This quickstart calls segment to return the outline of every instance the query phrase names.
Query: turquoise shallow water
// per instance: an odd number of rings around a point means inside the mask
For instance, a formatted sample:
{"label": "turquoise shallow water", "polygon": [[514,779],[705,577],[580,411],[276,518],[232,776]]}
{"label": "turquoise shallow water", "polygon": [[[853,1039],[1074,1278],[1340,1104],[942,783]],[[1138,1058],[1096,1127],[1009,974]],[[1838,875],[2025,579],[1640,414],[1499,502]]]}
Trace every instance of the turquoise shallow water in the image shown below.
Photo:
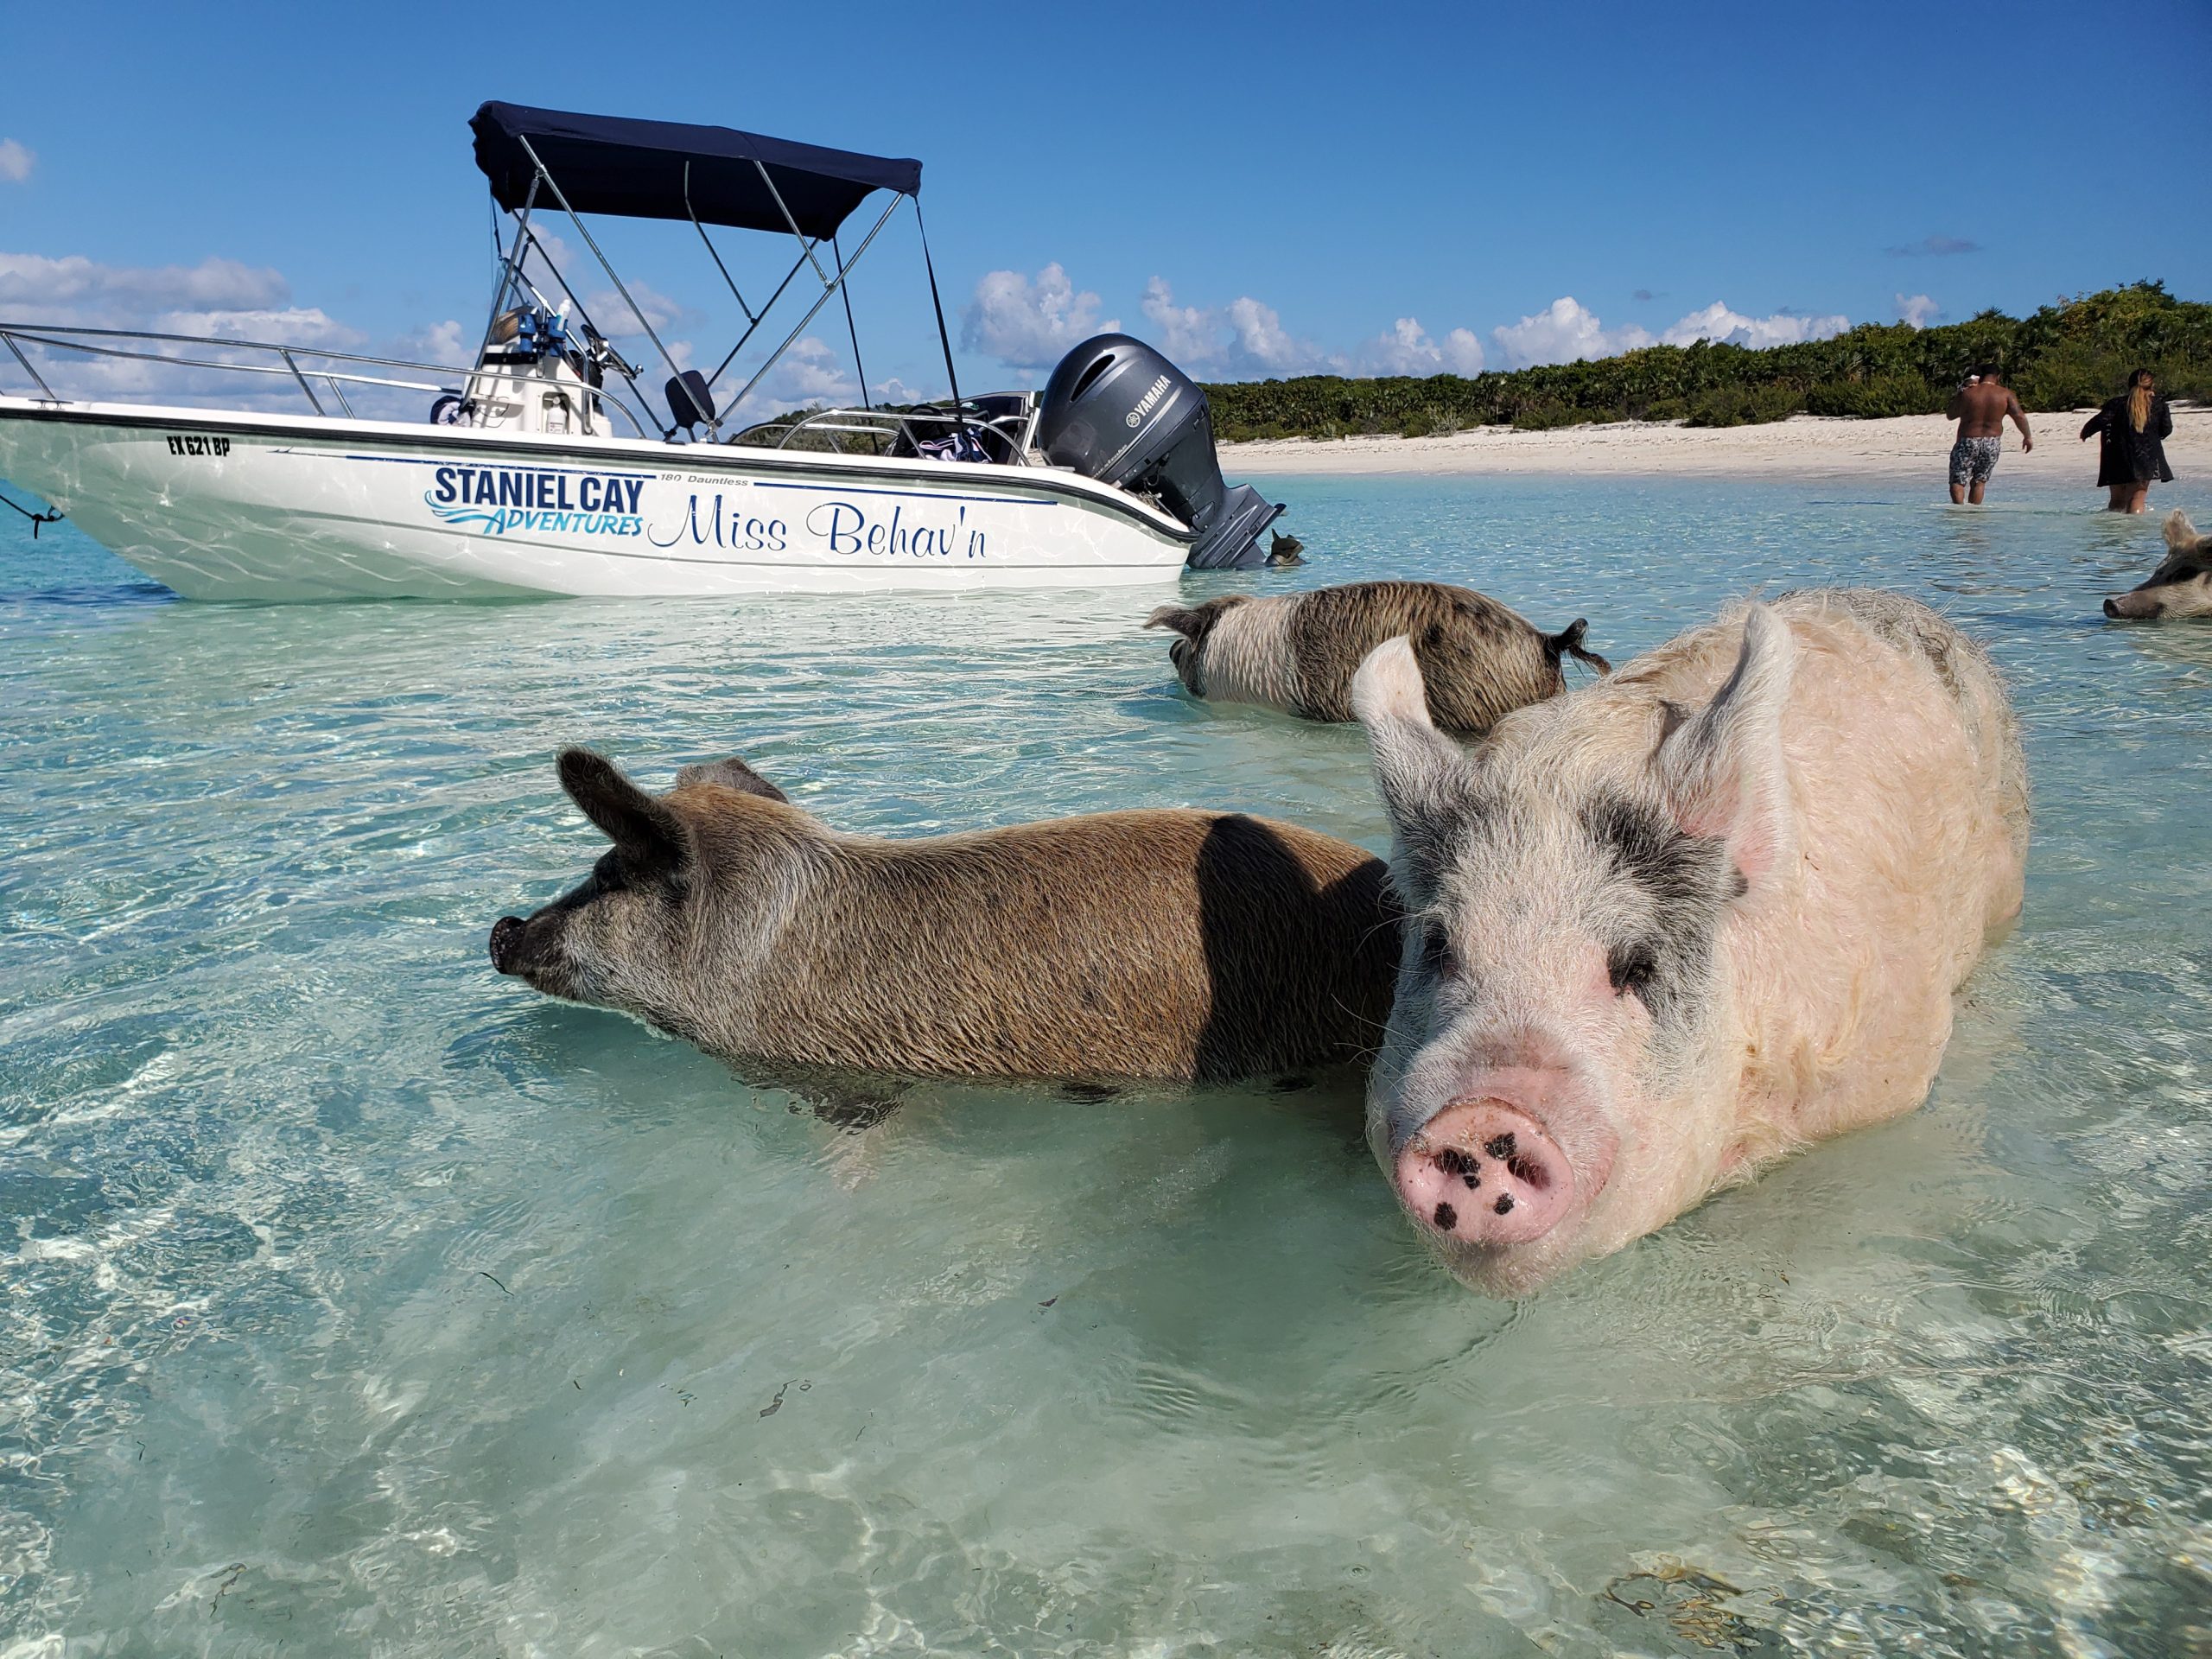
{"label": "turquoise shallow water", "polygon": [[1185,703],[1140,619],[1163,593],[970,600],[231,608],[178,604],[68,530],[0,536],[0,1245],[9,1290],[0,1363],[0,1653],[969,1654],[2168,1654],[2212,1644],[2212,630],[2107,626],[2095,602],[2154,562],[2156,525],[2099,518],[2088,497],[2013,493],[1974,516],[1865,485],[1280,480],[1314,563],[1292,577],[1191,580],[1185,591],[1407,574],[1467,580],[1624,658],[1758,582],[1877,582],[1929,597],[1989,641],[2020,696],[2040,812],[2024,928],[1973,983],[1935,1100],[1911,1119],[1827,1146],[1516,1307],[1473,1299],[1421,1255],[1361,1142],[1357,1100],[1329,1092],[1070,1102],[1010,1089],[931,1087],[879,1129],[846,1135],[622,1019],[537,1001],[486,963],[487,925],[568,885],[599,850],[552,782],[556,746],[592,741],[659,785],[683,762],[737,751],[835,824],[897,834],[1134,804],[1192,803],[1263,810],[1382,845],[1357,733]]}

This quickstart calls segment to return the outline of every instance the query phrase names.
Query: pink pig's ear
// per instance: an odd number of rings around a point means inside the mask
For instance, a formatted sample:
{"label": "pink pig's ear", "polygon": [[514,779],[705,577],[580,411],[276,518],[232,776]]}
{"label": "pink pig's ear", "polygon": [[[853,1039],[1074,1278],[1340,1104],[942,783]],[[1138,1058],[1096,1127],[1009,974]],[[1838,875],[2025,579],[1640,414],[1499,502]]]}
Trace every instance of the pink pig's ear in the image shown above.
{"label": "pink pig's ear", "polygon": [[1678,823],[1688,835],[1726,840],[1733,863],[1754,890],[1786,865],[1795,852],[1795,837],[1781,721],[1794,675],[1796,643],[1788,626],[1767,606],[1754,604],[1746,613],[1742,646],[1733,672],[1707,706],[1685,720],[1662,741],[1654,760],[1661,787]]}
{"label": "pink pig's ear", "polygon": [[1424,679],[1408,640],[1402,635],[1370,651],[1352,679],[1350,698],[1354,714],[1367,731],[1376,785],[1396,834],[1397,861],[1411,880],[1433,880],[1468,810],[1471,766],[1465,752],[1434,726],[1427,706]]}

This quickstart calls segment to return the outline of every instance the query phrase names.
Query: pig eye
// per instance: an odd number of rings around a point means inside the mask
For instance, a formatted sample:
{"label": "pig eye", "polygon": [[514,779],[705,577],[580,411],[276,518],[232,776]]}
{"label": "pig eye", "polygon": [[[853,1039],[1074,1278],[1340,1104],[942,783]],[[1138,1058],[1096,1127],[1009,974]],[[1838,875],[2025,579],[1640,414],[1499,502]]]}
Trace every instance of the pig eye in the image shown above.
{"label": "pig eye", "polygon": [[1457,978],[1460,972],[1459,962],[1442,926],[1432,920],[1423,924],[1421,947],[1422,968],[1431,976],[1441,979]]}
{"label": "pig eye", "polygon": [[1617,946],[1609,953],[1608,969],[1611,987],[1617,995],[1632,991],[1648,1002],[1650,987],[1656,972],[1657,964],[1655,955],[1647,946],[1640,945]]}

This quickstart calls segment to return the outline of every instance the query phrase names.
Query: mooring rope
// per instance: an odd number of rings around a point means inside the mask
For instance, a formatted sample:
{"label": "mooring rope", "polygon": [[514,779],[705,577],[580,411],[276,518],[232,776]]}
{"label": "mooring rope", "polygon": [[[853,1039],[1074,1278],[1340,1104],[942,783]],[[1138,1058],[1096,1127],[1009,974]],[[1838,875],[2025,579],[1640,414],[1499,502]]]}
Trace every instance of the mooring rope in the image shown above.
{"label": "mooring rope", "polygon": [[41,514],[23,507],[3,495],[0,495],[0,505],[4,505],[21,513],[32,522],[34,541],[37,539],[40,528],[48,524],[60,522],[67,515],[58,511]]}

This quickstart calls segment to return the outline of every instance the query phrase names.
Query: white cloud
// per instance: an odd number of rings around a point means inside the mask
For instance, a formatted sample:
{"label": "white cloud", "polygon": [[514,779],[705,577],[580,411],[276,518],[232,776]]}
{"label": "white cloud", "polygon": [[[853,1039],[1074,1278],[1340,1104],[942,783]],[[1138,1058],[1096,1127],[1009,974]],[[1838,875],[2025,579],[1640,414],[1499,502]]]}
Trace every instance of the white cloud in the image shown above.
{"label": "white cloud", "polygon": [[[194,266],[147,268],[110,265],[85,257],[0,252],[0,316],[31,324],[132,329],[239,339],[275,338],[285,342],[343,349],[359,344],[363,337],[318,310],[291,307],[288,283],[275,270],[212,257]],[[25,346],[48,381],[60,394],[114,401],[134,399],[188,404],[226,403],[243,407],[297,406],[297,387],[274,379]],[[219,347],[162,346],[165,353],[243,361],[244,358]]]}
{"label": "white cloud", "polygon": [[1278,311],[1250,296],[1240,296],[1221,308],[1178,306],[1166,279],[1155,276],[1147,283],[1140,306],[1148,327],[1141,325],[1139,332],[1178,365],[1188,370],[1232,377],[1278,376],[1310,372],[1329,368],[1348,371],[1350,365],[1342,359],[1328,357],[1312,343],[1295,338],[1283,326]]}
{"label": "white cloud", "polygon": [[887,377],[874,387],[874,395],[879,404],[907,405],[939,400],[944,394],[925,388],[910,385],[895,374]]}
{"label": "white cloud", "polygon": [[331,318],[318,308],[273,308],[168,311],[154,316],[151,326],[156,332],[277,343],[340,351],[353,351],[365,341],[365,334]]}
{"label": "white cloud", "polygon": [[795,343],[741,404],[724,414],[725,425],[733,413],[744,421],[757,421],[775,414],[806,406],[855,404],[859,401],[860,385],[837,352],[817,337],[805,336]]}
{"label": "white cloud", "polygon": [[1482,372],[1486,359],[1483,346],[1471,331],[1463,327],[1452,329],[1440,343],[1431,340],[1415,318],[1403,317],[1396,319],[1392,332],[1368,342],[1355,359],[1361,371],[1367,373],[1425,376],[1447,372],[1471,377]]}
{"label": "white cloud", "polygon": [[409,361],[456,367],[474,360],[478,338],[464,336],[461,323],[450,320],[405,333],[391,341],[390,348],[392,356]]}
{"label": "white cloud", "polygon": [[[220,340],[264,341],[341,353],[384,352],[408,360],[460,367],[473,358],[476,337],[455,321],[432,324],[371,347],[369,334],[320,308],[291,304],[289,283],[278,271],[213,257],[192,266],[137,267],[109,265],[85,257],[0,252],[0,316],[31,323],[145,330]],[[258,409],[300,410],[304,402],[296,384],[286,376],[249,375],[141,359],[104,358],[26,346],[50,385],[63,397]],[[345,392],[359,413],[413,418],[421,414],[419,394],[354,385]],[[149,346],[146,349],[215,362],[265,365],[274,360],[222,346]],[[301,359],[313,375],[313,359]]]}
{"label": "white cloud", "polygon": [[1141,302],[1141,311],[1151,327],[1146,331],[1149,340],[1179,365],[1188,366],[1207,364],[1224,354],[1224,317],[1218,312],[1175,305],[1171,287],[1166,279],[1155,275],[1148,280]]}
{"label": "white cloud", "polygon": [[1611,331],[1605,330],[1599,318],[1571,296],[1561,296],[1542,312],[1522,317],[1517,324],[1494,327],[1491,335],[1508,366],[1516,368],[1610,356],[1654,343],[1651,334],[1633,324]]}
{"label": "white cloud", "polygon": [[1720,301],[1686,315],[1656,337],[1635,324],[1608,330],[1599,317],[1571,296],[1561,296],[1545,310],[1493,330],[1493,338],[1507,364],[1515,368],[1611,356],[1657,343],[1685,346],[1701,340],[1757,348],[1825,339],[1847,330],[1850,320],[1840,315],[1807,316],[1783,311],[1757,318],[1734,312]]}
{"label": "white cloud", "polygon": [[1684,316],[1660,336],[1663,343],[1685,346],[1698,340],[1759,348],[1826,339],[1846,331],[1850,326],[1847,317],[1839,315],[1813,317],[1783,312],[1756,318],[1735,313],[1718,300],[1703,309]]}
{"label": "white cloud", "polygon": [[[1277,309],[1247,294],[1218,307],[1179,304],[1169,280],[1155,274],[1147,282],[1137,307],[1141,318],[1131,328],[1179,366],[1200,378],[1232,378],[1291,376],[1307,373],[1393,374],[1478,373],[1484,363],[1484,346],[1470,329],[1457,328],[1436,341],[1413,318],[1400,318],[1391,332],[1368,342],[1353,354],[1327,352],[1287,329]],[[1120,325],[1096,320],[1101,302],[1096,294],[1077,291],[1062,267],[1054,263],[1031,281],[1013,271],[993,272],[982,281],[963,317],[963,343],[990,351],[1010,368],[1047,368],[1083,339]]]}
{"label": "white cloud", "polygon": [[638,312],[613,288],[596,290],[584,298],[583,304],[593,321],[610,338],[644,340],[644,333],[637,327],[639,311],[655,333],[665,339],[671,329],[695,326],[706,321],[701,313],[636,278],[628,278],[626,284]]}
{"label": "white cloud", "polygon": [[14,138],[0,140],[0,179],[13,182],[23,182],[29,178],[35,162],[35,153]]}
{"label": "white cloud", "polygon": [[184,310],[231,311],[264,309],[283,305],[289,297],[289,283],[274,270],[250,267],[236,261],[211,257],[193,267],[135,268],[105,265],[79,255],[60,257],[0,252],[0,311],[21,321],[130,327],[141,324],[156,312]]}
{"label": "white cloud", "polygon": [[1094,292],[1077,290],[1063,267],[1056,261],[1041,270],[1033,281],[1014,270],[990,271],[977,283],[972,302],[963,312],[962,342],[968,349],[983,351],[1010,368],[1041,370],[1054,365],[1072,346],[1091,335],[1120,328],[1117,319],[1099,320],[1100,296]]}
{"label": "white cloud", "polygon": [[[534,229],[531,241],[525,245],[520,263],[524,277],[539,287],[557,308],[565,288],[563,276],[578,266],[573,251],[556,232]],[[587,273],[580,270],[579,281]]]}
{"label": "white cloud", "polygon": [[800,339],[781,359],[766,384],[779,384],[788,389],[791,395],[805,401],[844,401],[858,396],[858,384],[836,353],[818,338],[810,336]]}
{"label": "white cloud", "polygon": [[1316,347],[1294,338],[1282,327],[1278,311],[1248,296],[1231,302],[1225,313],[1236,339],[1235,353],[1242,361],[1276,374],[1311,373],[1325,365],[1325,360]]}
{"label": "white cloud", "polygon": [[[552,308],[575,318],[580,308],[608,338],[642,341],[645,338],[629,304],[611,287],[600,287],[588,293],[569,284],[596,281],[604,274],[588,251],[572,248],[556,232],[534,229],[521,260],[524,276]],[[657,333],[696,326],[706,320],[702,313],[661,293],[640,279],[625,276],[630,293]],[[509,295],[509,305],[533,301],[526,289]]]}
{"label": "white cloud", "polygon": [[1471,376],[1480,373],[1485,365],[1486,357],[1481,342],[1472,331],[1464,327],[1456,327],[1450,331],[1439,348],[1446,368],[1448,372],[1464,376]]}
{"label": "white cloud", "polygon": [[1936,302],[1927,294],[1907,295],[1900,292],[1894,296],[1897,315],[1899,321],[1916,329],[1925,328],[1942,315]]}

